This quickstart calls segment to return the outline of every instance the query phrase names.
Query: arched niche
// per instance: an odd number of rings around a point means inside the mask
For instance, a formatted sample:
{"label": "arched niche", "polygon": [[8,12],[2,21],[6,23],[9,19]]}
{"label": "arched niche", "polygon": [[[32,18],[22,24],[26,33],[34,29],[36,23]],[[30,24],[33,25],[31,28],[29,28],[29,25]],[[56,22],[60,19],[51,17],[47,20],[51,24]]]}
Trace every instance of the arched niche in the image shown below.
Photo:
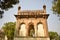
{"label": "arched niche", "polygon": [[20,28],[19,32],[20,36],[26,36],[26,24],[24,23],[22,23],[20,24]]}
{"label": "arched niche", "polygon": [[37,24],[38,36],[44,36],[44,26],[42,22],[40,22]]}
{"label": "arched niche", "polygon": [[30,22],[28,25],[28,36],[33,37],[35,34],[34,24]]}

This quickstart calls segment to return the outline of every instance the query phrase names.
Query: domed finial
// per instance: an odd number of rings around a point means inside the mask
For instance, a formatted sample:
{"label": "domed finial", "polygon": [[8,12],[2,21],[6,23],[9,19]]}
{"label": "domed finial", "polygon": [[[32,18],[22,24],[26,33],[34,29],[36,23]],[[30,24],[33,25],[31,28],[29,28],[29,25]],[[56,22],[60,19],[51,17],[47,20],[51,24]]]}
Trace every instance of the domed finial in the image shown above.
{"label": "domed finial", "polygon": [[43,5],[43,8],[45,14],[46,12],[46,5]]}
{"label": "domed finial", "polygon": [[46,5],[44,3],[43,8],[44,9],[46,9]]}
{"label": "domed finial", "polygon": [[20,8],[22,7],[18,6],[18,10],[22,9]]}
{"label": "domed finial", "polygon": [[19,5],[18,7],[18,14],[19,16],[20,12],[21,7]]}

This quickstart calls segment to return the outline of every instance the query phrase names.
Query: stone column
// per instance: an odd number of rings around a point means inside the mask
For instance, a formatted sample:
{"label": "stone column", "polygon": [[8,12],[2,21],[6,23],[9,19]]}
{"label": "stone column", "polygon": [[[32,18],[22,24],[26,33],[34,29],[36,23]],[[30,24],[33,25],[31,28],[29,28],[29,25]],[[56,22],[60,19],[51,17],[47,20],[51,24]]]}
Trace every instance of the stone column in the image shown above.
{"label": "stone column", "polygon": [[47,20],[46,21],[46,36],[49,37],[48,29]]}
{"label": "stone column", "polygon": [[34,27],[35,31],[35,38],[37,35],[37,25],[35,23]]}
{"label": "stone column", "polygon": [[26,36],[28,36],[28,23],[26,23]]}
{"label": "stone column", "polygon": [[16,23],[15,32],[15,36],[18,36],[19,30],[19,20],[17,20]]}
{"label": "stone column", "polygon": [[48,31],[47,20],[45,18],[44,27],[44,34],[47,38],[48,36]]}

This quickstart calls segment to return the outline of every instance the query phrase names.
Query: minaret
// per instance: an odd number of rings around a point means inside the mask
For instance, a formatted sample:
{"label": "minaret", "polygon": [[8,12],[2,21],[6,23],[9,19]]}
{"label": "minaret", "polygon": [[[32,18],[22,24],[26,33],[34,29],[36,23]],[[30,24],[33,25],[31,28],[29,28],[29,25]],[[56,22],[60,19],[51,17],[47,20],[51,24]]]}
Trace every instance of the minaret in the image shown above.
{"label": "minaret", "polygon": [[45,14],[46,12],[46,5],[43,5],[43,8]]}
{"label": "minaret", "polygon": [[21,7],[19,5],[18,7],[18,15],[20,15],[20,11]]}

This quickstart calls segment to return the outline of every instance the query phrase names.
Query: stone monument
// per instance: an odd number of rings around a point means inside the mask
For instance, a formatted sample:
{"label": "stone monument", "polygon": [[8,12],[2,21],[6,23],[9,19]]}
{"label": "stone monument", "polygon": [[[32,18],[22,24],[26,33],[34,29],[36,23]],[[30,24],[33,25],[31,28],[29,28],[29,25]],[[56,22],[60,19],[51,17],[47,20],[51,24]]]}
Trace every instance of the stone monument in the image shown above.
{"label": "stone monument", "polygon": [[49,15],[50,14],[46,14],[46,5],[43,5],[43,9],[41,10],[21,10],[21,7],[19,5],[18,9],[18,13],[19,14],[15,15],[16,19],[16,23],[15,32],[15,36],[14,40],[49,40],[48,27],[47,23],[47,19]]}

